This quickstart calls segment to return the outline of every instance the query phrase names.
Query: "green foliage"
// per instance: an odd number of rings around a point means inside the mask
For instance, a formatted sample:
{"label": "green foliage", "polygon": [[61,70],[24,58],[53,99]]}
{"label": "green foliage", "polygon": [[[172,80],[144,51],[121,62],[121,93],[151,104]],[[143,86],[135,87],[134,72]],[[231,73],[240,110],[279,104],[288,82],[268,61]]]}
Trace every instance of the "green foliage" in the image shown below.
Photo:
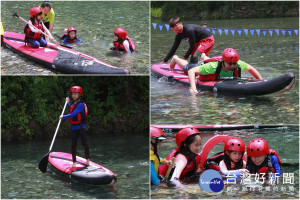
{"label": "green foliage", "polygon": [[162,9],[160,8],[152,8],[151,11],[151,17],[153,17],[160,18],[162,14]]}
{"label": "green foliage", "polygon": [[[104,127],[99,128],[113,128],[115,127],[105,127],[105,125],[109,125],[112,120],[122,123],[123,128],[130,126],[131,122],[128,119],[140,112],[143,106],[147,107],[144,114],[145,118],[139,119],[141,124],[139,127],[142,129],[136,133],[143,133],[143,129],[147,129],[149,122],[149,77],[121,77],[77,76],[3,76],[1,92],[2,96],[1,102],[2,116],[1,114],[2,122],[1,130],[2,132],[2,137],[13,130],[18,130],[20,134],[19,137],[36,135],[35,129],[29,126],[33,120],[43,130],[46,125],[51,124],[56,125],[70,87],[74,85],[80,85],[83,89],[83,101],[87,104],[89,113],[88,124],[88,128],[94,129],[99,127],[99,121]],[[69,124],[63,122],[61,130],[68,130]],[[45,134],[54,134],[52,133],[42,133]]]}
{"label": "green foliage", "polygon": [[[221,18],[223,19],[234,18],[246,18],[269,17],[279,17],[290,16],[289,9],[299,8],[299,1],[234,1],[151,1],[151,15],[154,19],[158,17],[162,20],[168,21],[171,17],[178,16],[183,20],[217,19]],[[156,14],[159,9],[161,9],[161,13]],[[299,16],[299,12],[295,12],[295,15]]]}

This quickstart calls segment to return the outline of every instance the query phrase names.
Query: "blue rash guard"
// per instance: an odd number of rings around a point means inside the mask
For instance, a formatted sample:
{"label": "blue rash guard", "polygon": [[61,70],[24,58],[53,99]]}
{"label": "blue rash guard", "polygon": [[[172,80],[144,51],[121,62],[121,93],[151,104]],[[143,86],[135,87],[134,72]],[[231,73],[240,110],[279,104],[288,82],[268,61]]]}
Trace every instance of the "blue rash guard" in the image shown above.
{"label": "blue rash guard", "polygon": [[151,170],[150,168],[151,172],[150,170],[151,176],[151,184],[155,185],[159,185],[160,184],[160,180],[159,180],[157,175],[155,171],[155,167],[153,162],[151,160],[150,164],[151,162]]}
{"label": "blue rash guard", "polygon": [[276,156],[275,155],[271,155],[271,161],[272,165],[275,170],[274,174],[275,173],[277,173],[281,175],[282,173],[278,160]]}
{"label": "blue rash guard", "polygon": [[79,38],[77,38],[77,42],[72,43],[72,44],[67,42],[68,38],[66,37],[64,37],[64,44],[71,46],[71,45],[75,43],[76,44],[82,44],[82,43]]}
{"label": "blue rash guard", "polygon": [[[85,115],[84,104],[82,103],[78,103],[77,107],[75,108],[71,114],[68,114],[63,116],[63,119],[67,119],[75,117],[78,113],[81,113],[82,116]],[[72,130],[77,130],[81,129],[81,127],[84,129],[86,129],[86,124],[84,123],[80,124],[81,123],[77,124],[72,124],[71,127]],[[69,102],[68,104],[68,108],[70,108],[71,104]]]}

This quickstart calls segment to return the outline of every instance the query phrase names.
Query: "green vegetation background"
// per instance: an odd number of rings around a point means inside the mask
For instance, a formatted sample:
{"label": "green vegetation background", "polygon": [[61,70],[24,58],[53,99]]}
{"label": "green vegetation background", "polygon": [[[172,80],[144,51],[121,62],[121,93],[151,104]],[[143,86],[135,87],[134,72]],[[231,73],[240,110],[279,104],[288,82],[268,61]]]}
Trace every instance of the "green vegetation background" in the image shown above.
{"label": "green vegetation background", "polygon": [[193,20],[228,19],[253,18],[283,17],[295,17],[299,16],[299,1],[151,1],[151,14],[152,20],[156,20],[167,21],[174,16],[179,16],[183,20]]}
{"label": "green vegetation background", "polygon": [[[129,76],[125,77],[121,76],[117,77],[81,76],[2,76],[1,95],[1,134],[2,140],[7,142],[33,139],[52,138],[65,102],[65,98],[71,86],[77,85],[82,86],[84,94],[82,99],[87,104],[89,113],[87,126],[89,134],[118,134],[143,135],[148,136],[149,116],[149,77],[137,77]],[[63,120],[58,135],[60,136],[69,134],[70,126],[67,120]],[[70,111],[66,108],[65,115]]]}

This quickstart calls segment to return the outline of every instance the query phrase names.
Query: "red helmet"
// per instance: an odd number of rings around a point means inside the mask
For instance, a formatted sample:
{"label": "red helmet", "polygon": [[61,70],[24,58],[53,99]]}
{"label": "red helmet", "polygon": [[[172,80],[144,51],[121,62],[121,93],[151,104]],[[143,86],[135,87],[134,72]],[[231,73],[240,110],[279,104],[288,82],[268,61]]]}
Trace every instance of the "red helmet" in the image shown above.
{"label": "red helmet", "polygon": [[245,145],[244,141],[240,138],[234,137],[232,137],[225,142],[224,151],[226,150],[233,151],[245,152]]}
{"label": "red helmet", "polygon": [[157,139],[161,140],[166,139],[166,136],[164,132],[159,128],[152,126],[150,128],[150,132],[151,138]]}
{"label": "red helmet", "polygon": [[77,32],[77,31],[75,27],[70,27],[67,29],[67,33],[68,35],[70,31],[74,31]]}
{"label": "red helmet", "polygon": [[82,87],[78,86],[73,86],[72,88],[71,86],[70,93],[74,92],[81,93],[79,94],[83,95],[83,92]]}
{"label": "red helmet", "polygon": [[42,13],[42,9],[39,7],[34,7],[30,9],[30,15],[32,19],[35,15],[36,15],[40,13]]}
{"label": "red helmet", "polygon": [[193,128],[184,128],[179,131],[178,132],[176,135],[176,143],[179,149],[181,147],[181,143],[185,141],[187,137],[189,137],[191,135],[196,134],[200,134],[200,133],[197,129]]}
{"label": "red helmet", "polygon": [[117,28],[114,30],[114,34],[118,37],[122,39],[125,39],[127,35],[127,31],[125,29],[118,27],[120,28]]}
{"label": "red helmet", "polygon": [[232,63],[237,62],[239,61],[239,57],[238,53],[235,49],[231,48],[227,48],[223,51],[222,56],[222,60],[227,62],[231,62]]}
{"label": "red helmet", "polygon": [[262,138],[256,138],[252,140],[248,143],[247,150],[247,156],[252,157],[254,157],[269,154],[269,146],[266,140]]}

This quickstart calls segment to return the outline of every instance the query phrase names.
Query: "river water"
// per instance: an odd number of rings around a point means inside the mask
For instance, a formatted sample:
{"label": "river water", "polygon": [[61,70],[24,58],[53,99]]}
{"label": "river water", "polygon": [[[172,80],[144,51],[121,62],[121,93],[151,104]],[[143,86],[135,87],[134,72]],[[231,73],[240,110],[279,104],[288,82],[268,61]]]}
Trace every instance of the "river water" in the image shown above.
{"label": "river water", "polygon": [[[264,129],[221,131],[200,131],[202,139],[202,147],[207,140],[215,135],[226,135],[243,138],[246,146],[251,139],[260,137],[266,139],[271,149],[273,149],[277,151],[283,164],[282,169],[283,173],[294,173],[294,184],[289,184],[283,183],[283,179],[281,178],[278,185],[270,187],[270,191],[268,191],[268,187],[267,185],[263,187],[262,191],[258,191],[258,185],[254,184],[247,188],[241,184],[224,186],[226,187],[220,193],[206,192],[201,189],[198,182],[185,185],[183,189],[175,189],[163,182],[160,186],[151,186],[151,198],[156,199],[197,199],[201,198],[208,199],[210,198],[215,199],[269,199],[286,199],[290,198],[295,199],[299,199],[299,130],[298,126],[289,126],[273,129]],[[177,148],[175,141],[175,137],[176,133],[166,133],[167,139],[163,142],[158,155],[163,158],[167,157],[170,152],[175,148]],[[212,156],[217,153],[223,151],[224,144],[219,144],[212,149],[208,157]],[[250,191],[250,188],[254,188],[257,187],[254,191]]]}
{"label": "river water", "polygon": [[[201,91],[199,95],[195,96],[190,95],[188,87],[175,83],[159,80],[155,77],[151,76],[151,115],[152,123],[159,124],[278,124],[298,124],[299,118],[299,37],[293,32],[291,37],[286,32],[286,36],[277,36],[274,31],[272,38],[268,32],[266,36],[256,34],[247,36],[243,32],[240,37],[236,31],[234,36],[229,32],[227,37],[223,29],[222,37],[216,30],[215,39],[215,44],[209,56],[214,56],[221,55],[224,49],[230,47],[237,49],[241,59],[255,67],[260,73],[264,79],[271,79],[279,76],[287,72],[291,72],[295,74],[296,78],[296,82],[294,86],[290,91],[280,94],[275,94],[264,96],[255,97],[237,96],[214,96],[212,92]],[[206,21],[208,27],[217,28],[252,29],[278,29],[299,28],[299,18],[278,18],[276,19],[251,19],[229,20],[210,20]],[[167,31],[165,27],[160,31],[158,26],[155,31],[152,25],[151,30],[151,63],[154,64],[162,61],[168,52],[172,45],[176,34],[171,30]],[[183,57],[188,48],[188,42],[182,41],[176,53],[179,57]],[[187,21],[186,24],[200,24],[200,21]],[[252,75],[246,72],[241,75],[245,77],[249,77]],[[162,24],[167,24],[167,22],[156,22]]]}
{"label": "river water", "polygon": [[[105,1],[53,1],[52,6],[55,12],[55,17],[54,28],[52,34],[57,41],[61,35],[66,32],[67,28],[72,26],[76,28],[78,36],[83,43],[82,45],[77,45],[74,49],[104,61],[112,65],[123,68],[127,68],[134,67],[129,71],[133,74],[149,74],[149,2],[145,1],[140,1],[136,2],[132,1],[121,1],[115,2]],[[42,2],[22,1],[1,1],[1,19],[5,31],[10,31],[19,33],[23,33],[24,22],[12,16],[16,11],[23,19],[29,19],[29,9],[38,5]],[[2,61],[1,65],[2,69],[2,74],[47,74],[58,74],[59,72],[34,63],[23,57],[18,56],[4,48],[4,53],[1,57]],[[124,27],[136,46],[136,52],[129,55],[109,50],[114,39],[113,30],[118,27]]]}
{"label": "river water", "polygon": [[[48,164],[48,171],[44,174],[38,170],[38,165],[39,161],[48,151],[51,141],[45,141],[22,143],[7,145],[2,143],[1,152],[1,198],[4,199],[95,199],[117,199],[115,198],[128,199],[134,198],[143,199],[149,199],[149,151],[148,142],[148,138],[144,137],[124,136],[89,136],[88,139],[91,160],[109,169],[115,173],[117,177],[117,183],[113,186],[98,186],[78,183],[71,180],[66,176],[62,176]],[[70,152],[71,144],[70,138],[56,138],[52,151]],[[77,148],[78,155],[84,157],[83,149],[79,141]]]}

